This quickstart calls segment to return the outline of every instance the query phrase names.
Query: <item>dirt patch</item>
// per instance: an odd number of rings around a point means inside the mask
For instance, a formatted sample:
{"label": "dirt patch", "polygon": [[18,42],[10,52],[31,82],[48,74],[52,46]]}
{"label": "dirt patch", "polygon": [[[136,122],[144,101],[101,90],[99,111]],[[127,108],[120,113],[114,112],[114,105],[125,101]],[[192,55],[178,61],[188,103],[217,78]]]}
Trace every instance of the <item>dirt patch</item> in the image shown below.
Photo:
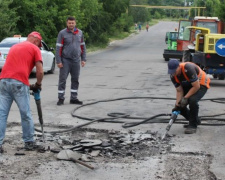
{"label": "dirt patch", "polygon": [[211,155],[206,155],[203,153],[169,153],[165,161],[166,170],[165,175],[166,178],[167,176],[167,180],[214,180],[218,180],[217,179],[214,174],[209,171],[209,167],[211,159]]}

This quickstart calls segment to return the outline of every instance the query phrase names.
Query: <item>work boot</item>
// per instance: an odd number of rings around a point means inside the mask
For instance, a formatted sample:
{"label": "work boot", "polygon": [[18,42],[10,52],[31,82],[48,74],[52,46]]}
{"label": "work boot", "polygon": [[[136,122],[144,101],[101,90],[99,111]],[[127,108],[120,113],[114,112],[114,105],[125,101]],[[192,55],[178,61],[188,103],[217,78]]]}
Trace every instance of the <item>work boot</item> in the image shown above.
{"label": "work boot", "polygon": [[24,149],[28,151],[32,151],[42,149],[43,147],[39,145],[38,145],[34,142],[25,142],[25,144]]}
{"label": "work boot", "polygon": [[70,104],[77,104],[82,105],[83,103],[84,102],[77,100],[79,99],[74,99],[76,100],[70,100]]}
{"label": "work boot", "polygon": [[184,133],[187,134],[192,134],[196,133],[197,129],[197,127],[189,126],[188,125],[187,129],[185,129]]}
{"label": "work boot", "polygon": [[36,146],[35,142],[25,142],[24,149],[30,151],[35,150]]}
{"label": "work boot", "polygon": [[58,106],[61,105],[65,104],[64,103],[64,99],[59,99],[57,103]]}

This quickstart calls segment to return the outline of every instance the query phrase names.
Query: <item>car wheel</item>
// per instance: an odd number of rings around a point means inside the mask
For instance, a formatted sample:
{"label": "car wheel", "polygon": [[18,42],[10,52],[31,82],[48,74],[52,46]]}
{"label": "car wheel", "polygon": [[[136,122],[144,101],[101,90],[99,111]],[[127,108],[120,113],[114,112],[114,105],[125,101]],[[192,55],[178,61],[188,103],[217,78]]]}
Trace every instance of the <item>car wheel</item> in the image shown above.
{"label": "car wheel", "polygon": [[55,68],[55,59],[54,57],[52,64],[51,70],[49,72],[50,74],[54,74]]}

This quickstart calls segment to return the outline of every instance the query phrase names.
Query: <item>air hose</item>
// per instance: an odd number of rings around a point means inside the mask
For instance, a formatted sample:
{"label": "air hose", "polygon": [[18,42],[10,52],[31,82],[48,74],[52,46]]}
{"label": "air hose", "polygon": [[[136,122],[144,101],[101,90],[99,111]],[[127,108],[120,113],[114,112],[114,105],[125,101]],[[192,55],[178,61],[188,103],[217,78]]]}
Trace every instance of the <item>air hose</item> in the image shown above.
{"label": "air hose", "polygon": [[[78,128],[88,125],[95,122],[100,122],[121,123],[125,123],[121,126],[125,128],[132,127],[142,124],[147,123],[167,123],[169,122],[168,118],[166,119],[159,119],[158,117],[166,116],[170,116],[172,115],[167,113],[155,115],[151,117],[133,117],[128,114],[124,113],[118,113],[118,112],[106,114],[111,117],[110,118],[106,118],[94,119],[82,116],[79,116],[75,114],[76,111],[84,107],[93,105],[99,103],[116,101],[130,99],[147,99],[168,100],[177,100],[174,98],[152,97],[121,97],[123,98],[110,99],[97,101],[85,104],[82,105],[75,108],[71,113],[72,117],[75,117],[84,120],[86,120],[91,121],[77,126],[74,126],[68,129],[63,130],[49,131],[43,131],[46,133],[54,134],[59,133],[63,133],[73,131]],[[225,121],[225,119],[217,118],[211,118],[214,117],[225,115],[225,113],[220,113],[222,114],[218,114],[207,116],[200,116],[201,120],[210,120]],[[213,98],[209,99],[203,99],[200,101],[211,101],[217,103],[224,103],[225,99],[225,98]],[[124,121],[114,121],[117,119],[122,119],[120,118],[133,119],[142,119],[142,121],[138,122],[131,122],[127,123]],[[208,126],[224,126],[225,124],[225,123],[209,123],[211,124],[206,123],[202,123],[201,125]],[[186,124],[184,119],[177,119],[176,124]],[[36,128],[34,129],[38,132],[42,132],[42,131]]]}

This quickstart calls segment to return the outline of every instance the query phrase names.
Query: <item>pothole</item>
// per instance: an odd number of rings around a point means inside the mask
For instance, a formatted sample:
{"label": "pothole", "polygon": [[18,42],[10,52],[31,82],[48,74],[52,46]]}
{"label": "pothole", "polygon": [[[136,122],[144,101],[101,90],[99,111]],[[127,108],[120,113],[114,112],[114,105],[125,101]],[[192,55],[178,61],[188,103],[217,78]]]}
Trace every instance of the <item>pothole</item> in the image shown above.
{"label": "pothole", "polygon": [[[172,144],[170,144],[168,137],[165,141],[161,141],[161,137],[159,136],[157,132],[148,131],[144,132],[133,131],[133,130],[127,132],[113,131],[86,128],[82,128],[77,130],[70,133],[51,135],[46,133],[46,138],[47,142],[54,142],[57,146],[58,151],[64,149],[68,149],[82,153],[85,156],[82,156],[84,161],[98,160],[99,158],[103,158],[107,161],[126,162],[127,158],[140,160],[146,157],[154,156],[167,153],[169,150],[170,152]],[[54,146],[49,148],[56,153],[57,151]],[[41,142],[41,137],[37,139]]]}
{"label": "pothole", "polygon": [[[174,146],[170,142],[170,137],[168,137],[163,141],[161,141],[161,136],[157,132],[153,132],[149,130],[144,132],[131,130],[127,132],[114,131],[95,129],[85,128],[81,128],[68,133],[53,134],[49,134],[45,133],[45,143],[42,142],[42,133],[36,133],[36,142],[41,145],[45,146],[45,151],[49,151],[53,153],[57,153],[62,150],[67,149],[81,153],[84,161],[96,161],[101,160],[108,161],[125,162],[132,159],[141,160],[151,156],[156,156],[161,154],[165,154],[171,150],[171,146]],[[10,128],[8,128],[7,136],[5,140],[5,145],[3,146],[8,146],[12,145],[17,148],[23,146],[21,138],[22,137],[17,135],[21,132],[15,124],[11,124]],[[17,130],[17,134],[11,132],[16,129]],[[57,128],[62,129],[62,126]],[[44,129],[50,128],[49,126]]]}

